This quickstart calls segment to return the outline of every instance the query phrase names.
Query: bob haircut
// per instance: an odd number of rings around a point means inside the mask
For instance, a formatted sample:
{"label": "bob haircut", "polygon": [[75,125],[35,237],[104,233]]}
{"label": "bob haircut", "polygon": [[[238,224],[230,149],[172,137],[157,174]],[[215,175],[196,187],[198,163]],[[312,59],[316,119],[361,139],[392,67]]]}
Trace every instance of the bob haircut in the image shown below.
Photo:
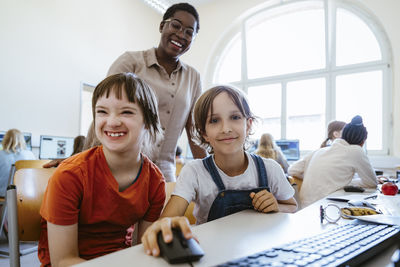
{"label": "bob haircut", "polygon": [[264,133],[261,137],[259,143],[257,151],[255,153],[265,158],[271,158],[275,160],[277,159],[277,155],[275,142],[272,135],[268,133]]}
{"label": "bob haircut", "polygon": [[[216,97],[221,93],[226,92],[238,108],[242,115],[247,119],[252,119],[254,123],[256,118],[251,111],[248,102],[244,93],[240,90],[230,85],[220,85],[209,89],[202,94],[196,102],[194,109],[194,127],[192,131],[195,138],[198,144],[213,153],[213,149],[209,144],[204,138],[205,130],[209,111],[212,115],[213,111],[213,102]],[[244,149],[246,149],[248,144],[247,136]]]}
{"label": "bob haircut", "polygon": [[6,132],[6,133],[2,142],[3,150],[7,152],[8,153],[16,153],[21,150],[26,149],[26,143],[23,134],[17,129],[11,129]]}
{"label": "bob haircut", "polygon": [[123,91],[124,90],[128,98],[129,102],[138,104],[143,114],[144,123],[147,130],[149,131],[151,143],[155,143],[162,137],[162,132],[158,115],[158,106],[156,97],[150,86],[141,79],[132,73],[119,73],[108,77],[98,84],[93,92],[92,102],[93,121],[95,125],[95,109],[97,101],[104,96],[108,98],[112,92],[117,99],[122,99]]}

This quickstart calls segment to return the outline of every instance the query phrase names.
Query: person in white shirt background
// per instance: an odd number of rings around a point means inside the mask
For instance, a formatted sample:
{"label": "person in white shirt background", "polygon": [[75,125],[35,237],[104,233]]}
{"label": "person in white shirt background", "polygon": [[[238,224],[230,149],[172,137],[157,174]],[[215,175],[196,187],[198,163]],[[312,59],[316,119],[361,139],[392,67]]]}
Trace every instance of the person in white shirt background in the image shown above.
{"label": "person in white shirt background", "polygon": [[[324,197],[350,184],[370,188],[376,188],[377,184],[377,179],[373,168],[369,160],[362,147],[367,138],[368,133],[366,128],[363,124],[362,117],[357,115],[343,128],[342,137],[334,140],[331,146],[319,149],[309,154],[289,167],[288,174],[303,179],[303,183],[300,192],[301,207],[303,208]],[[359,175],[359,179],[352,179],[355,173]]]}

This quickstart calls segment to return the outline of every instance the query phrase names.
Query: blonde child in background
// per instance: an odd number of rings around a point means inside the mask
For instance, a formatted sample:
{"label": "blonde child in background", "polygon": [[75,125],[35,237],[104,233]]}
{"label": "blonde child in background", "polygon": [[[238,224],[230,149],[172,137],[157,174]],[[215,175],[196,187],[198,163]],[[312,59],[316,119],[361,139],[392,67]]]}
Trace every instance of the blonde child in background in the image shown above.
{"label": "blonde child in background", "polygon": [[283,169],[286,174],[289,166],[289,165],[285,157],[280,149],[276,144],[272,135],[268,133],[264,133],[261,137],[259,141],[259,144],[256,152],[254,153],[260,156],[265,158],[269,158],[273,159],[279,163]]}
{"label": "blonde child in background", "polygon": [[[148,228],[142,238],[145,252],[156,256],[160,254],[156,239],[157,232],[162,231],[165,242],[170,242],[172,238],[171,227],[180,227],[185,237],[189,239],[192,235],[187,219],[183,216],[187,207],[192,200],[195,204],[194,213],[197,225],[246,209],[253,209],[259,212],[296,212],[297,204],[293,196],[295,191],[288,182],[281,168],[277,162],[271,159],[265,159],[245,152],[245,144],[251,130],[254,117],[251,112],[244,94],[239,90],[229,86],[216,86],[203,93],[196,103],[194,110],[195,129],[194,134],[202,145],[209,149],[211,156],[202,160],[198,159],[187,163],[182,170],[171,198],[168,202],[162,214],[162,218]],[[223,191],[225,197],[220,197]]]}
{"label": "blonde child in background", "polygon": [[160,136],[161,131],[158,114],[156,97],[148,85],[131,73],[121,73],[109,77],[102,81],[95,89],[92,100],[93,121],[96,138],[101,144],[64,160],[59,166],[49,181],[40,212],[43,218],[38,253],[42,266],[68,266],[113,252],[127,247],[127,240],[132,225],[138,222],[138,232],[139,238],[152,222],[158,219],[165,201],[165,184],[163,175],[157,167],[142,153],[150,148],[148,144],[154,144]]}
{"label": "blonde child in background", "polygon": [[30,150],[26,149],[26,143],[23,134],[17,129],[9,129],[6,133],[2,141],[2,150],[0,150],[0,196],[3,197],[5,196],[11,169],[12,165],[19,160],[32,160],[36,159],[34,155]]}

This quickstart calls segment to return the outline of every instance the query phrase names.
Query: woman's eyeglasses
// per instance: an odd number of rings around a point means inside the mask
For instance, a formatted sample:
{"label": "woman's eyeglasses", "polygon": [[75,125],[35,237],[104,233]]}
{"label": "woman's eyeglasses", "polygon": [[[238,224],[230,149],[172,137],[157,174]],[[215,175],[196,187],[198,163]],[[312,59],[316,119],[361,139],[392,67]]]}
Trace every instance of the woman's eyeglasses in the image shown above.
{"label": "woman's eyeglasses", "polygon": [[196,33],[195,33],[194,29],[190,28],[186,28],[182,26],[182,25],[178,20],[172,19],[168,19],[163,21],[168,22],[169,28],[170,30],[174,32],[178,32],[183,31],[184,36],[190,41],[191,40],[195,37]]}

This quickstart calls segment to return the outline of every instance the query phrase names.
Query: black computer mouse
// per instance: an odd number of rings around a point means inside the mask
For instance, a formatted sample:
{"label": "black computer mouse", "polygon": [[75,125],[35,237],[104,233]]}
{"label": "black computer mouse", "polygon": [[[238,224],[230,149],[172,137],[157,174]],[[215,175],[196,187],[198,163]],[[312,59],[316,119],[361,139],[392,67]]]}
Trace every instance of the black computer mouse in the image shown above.
{"label": "black computer mouse", "polygon": [[158,233],[157,239],[160,250],[160,253],[163,258],[171,264],[180,263],[185,263],[189,262],[198,261],[204,254],[204,253],[200,246],[193,238],[187,240],[183,235],[180,229],[174,228],[172,230],[173,236],[173,240],[169,243],[165,243],[161,232]]}
{"label": "black computer mouse", "polygon": [[358,186],[348,185],[346,186],[344,186],[344,191],[347,192],[363,192],[366,190],[363,188]]}

